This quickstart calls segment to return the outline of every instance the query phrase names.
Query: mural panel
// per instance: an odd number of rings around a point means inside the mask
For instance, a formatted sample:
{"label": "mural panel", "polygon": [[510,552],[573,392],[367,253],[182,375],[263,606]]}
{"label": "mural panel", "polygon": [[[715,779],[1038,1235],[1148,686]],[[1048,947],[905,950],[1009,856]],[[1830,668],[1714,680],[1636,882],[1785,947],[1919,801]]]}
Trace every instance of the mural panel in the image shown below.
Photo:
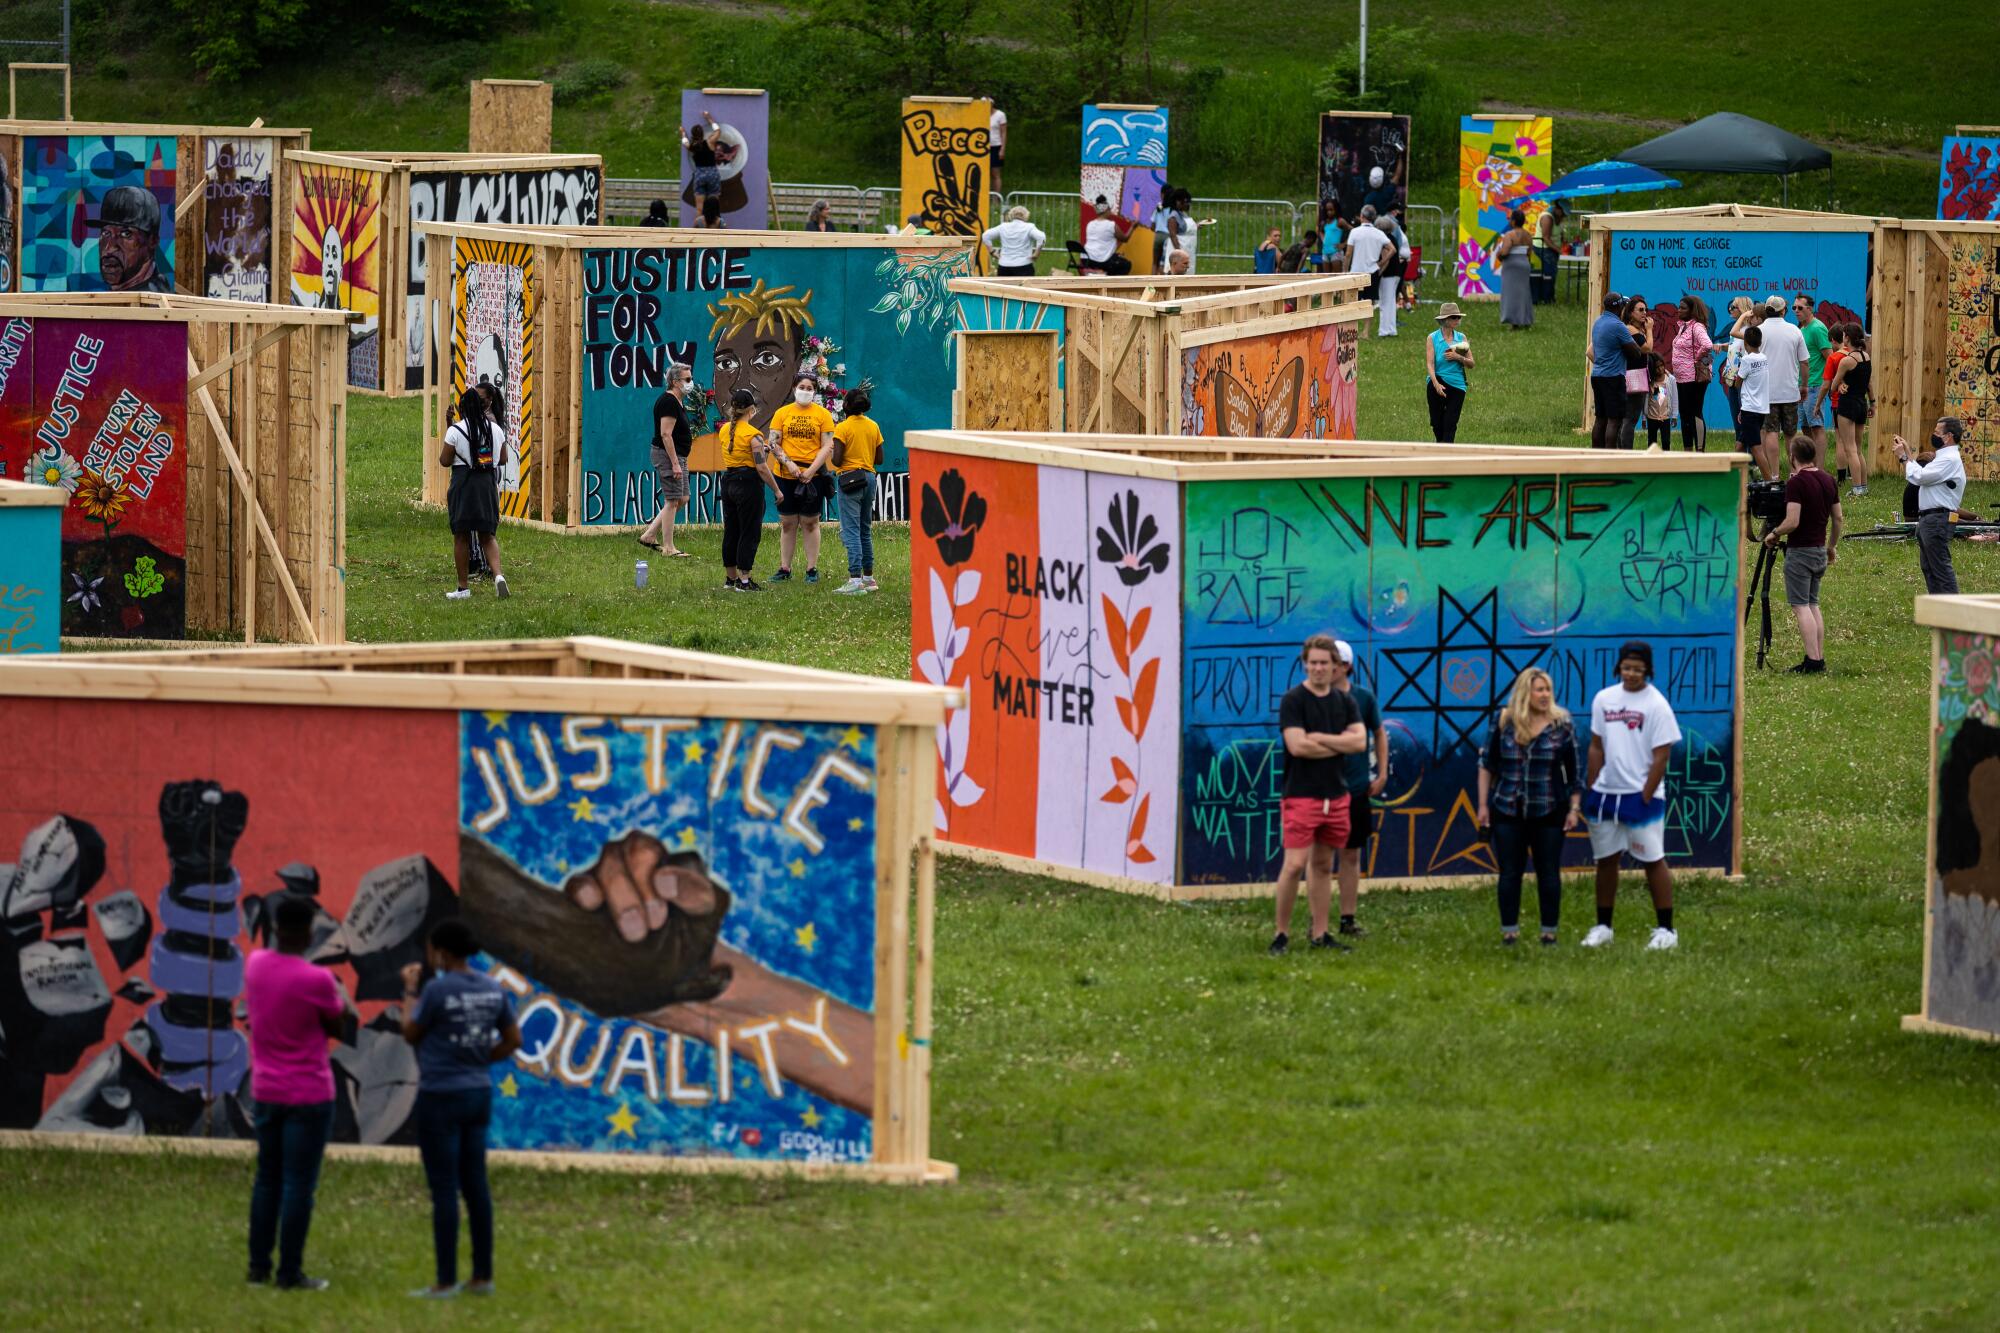
{"label": "mural panel", "polygon": [[1132,262],[1134,273],[1152,273],[1155,236],[1152,217],[1160,204],[1168,166],[1168,109],[1164,107],[1102,107],[1087,105],[1083,108],[1078,240],[1084,240],[1084,229],[1095,216],[1095,200],[1102,195],[1134,226],[1118,251]]}
{"label": "mural panel", "polygon": [[[334,1045],[337,1141],[413,1144],[416,1060],[399,1032],[400,966],[418,959],[430,925],[461,913],[489,950],[474,961],[512,992],[525,1047],[494,1072],[494,1147],[822,1161],[864,1161],[872,1154],[875,818],[873,729],[832,722],[773,726],[739,721],[90,701],[2,700],[0,724],[23,742],[23,761],[0,770],[0,847],[20,858],[0,883],[0,1019],[10,1039],[0,1058],[0,1126],[41,1130],[248,1137],[247,1039],[238,1010],[245,956],[268,943],[274,894],[305,894],[321,909],[309,956],[333,971],[361,1009],[356,1039]],[[675,867],[679,892],[662,916],[612,919],[581,887],[608,859],[631,855]],[[120,736],[116,763],[90,761],[104,735]]]}
{"label": "mural panel", "polygon": [[966,688],[969,700],[938,732],[940,780],[933,821],[940,834],[955,841],[1155,883],[1172,883],[1179,718],[1178,534],[1175,484],[1056,468],[918,453],[912,461],[918,512],[913,522],[914,678]]}
{"label": "mural panel", "polygon": [[[717,198],[723,223],[731,229],[764,229],[774,225],[770,214],[769,97],[762,90],[719,90],[687,89],[682,92],[680,107],[681,126],[690,132],[697,126],[716,141]],[[679,223],[685,227],[698,225],[700,216],[693,165],[685,147],[679,153],[680,206]]]}
{"label": "mural panel", "polygon": [[[1548,117],[1501,119],[1468,116],[1461,118],[1458,225],[1455,269],[1458,299],[1498,299],[1501,280],[1489,253],[1501,232],[1507,228],[1511,200],[1544,189],[1555,177],[1552,150],[1553,121]],[[1536,203],[1522,206],[1531,235],[1545,205]]]}
{"label": "mural panel", "polygon": [[[904,215],[920,211],[928,217],[930,230],[939,234],[979,237],[993,224],[989,181],[991,100],[905,98],[901,106],[901,190]],[[986,255],[983,248],[974,248],[974,272],[985,272]]]}
{"label": "mural panel", "polygon": [[[1318,197],[1320,204],[1334,203],[1342,219],[1358,219],[1362,206],[1374,205],[1379,213],[1407,203],[1410,138],[1409,117],[1330,112],[1320,115],[1318,166]],[[1383,184],[1378,187],[1369,184],[1374,169],[1383,171]]]}
{"label": "mural panel", "polygon": [[[1655,346],[1670,345],[1678,329],[1678,301],[1684,293],[1699,297],[1712,311],[1711,338],[1723,343],[1730,324],[1727,307],[1737,295],[1757,301],[1779,294],[1789,302],[1800,291],[1813,295],[1820,319],[1827,324],[1868,321],[1869,237],[1866,232],[1781,232],[1718,230],[1692,226],[1682,231],[1617,231],[1606,236],[1610,288],[1622,294],[1644,296],[1651,307]],[[1704,399],[1704,417],[1712,433],[1734,431],[1726,394],[1713,390]]]}
{"label": "mural panel", "polygon": [[1936,633],[1938,686],[1936,751],[1939,761],[1933,806],[1936,859],[1929,899],[1925,1018],[1982,1032],[2000,1034],[2000,671],[2000,649],[1992,635],[1947,630]]}
{"label": "mural panel", "polygon": [[57,652],[60,646],[60,537],[61,509],[54,505],[7,503],[5,494],[0,494],[0,655]]}
{"label": "mural panel", "polygon": [[1356,438],[1358,324],[1346,322],[1205,344],[1184,351],[1181,375],[1181,435],[1245,438],[1348,439]]}
{"label": "mural panel", "polygon": [[1938,219],[1986,221],[2000,219],[2000,137],[1990,136],[1953,135],[1944,138],[1939,182]]}
{"label": "mural panel", "polygon": [[0,321],[0,475],[61,487],[71,496],[62,517],[61,627],[68,635],[179,639],[185,628],[187,336],[185,324],[15,318]]}
{"label": "mural panel", "polygon": [[664,389],[669,362],[689,364],[694,369],[696,407],[707,415],[689,460],[691,497],[682,521],[720,522],[716,410],[740,386],[756,397],[759,425],[789,399],[795,373],[812,373],[829,408],[846,389],[868,385],[885,442],[879,517],[894,521],[908,516],[906,431],[948,425],[953,382],[951,337],[957,305],[946,284],[966,270],[963,252],[724,244],[713,246],[586,250],[582,257],[584,288],[581,521],[588,526],[649,522],[659,506],[649,457],[653,402]]}
{"label": "mural panel", "polygon": [[505,426],[516,439],[521,461],[518,488],[501,494],[501,511],[504,516],[532,517],[535,513],[538,472],[541,463],[535,429],[537,405],[533,396],[538,346],[535,322],[540,300],[534,250],[531,246],[455,237],[452,344],[448,391],[454,403],[469,386],[491,383],[500,387],[505,399]]}
{"label": "mural panel", "polygon": [[420,228],[429,222],[566,226],[598,224],[602,173],[596,166],[573,166],[530,171],[475,173],[453,171],[415,172],[410,177],[409,277],[406,301],[407,333],[404,388],[421,389],[429,334],[426,296],[428,280],[428,236]]}
{"label": "mural panel", "polygon": [[[1736,655],[1736,478],[1725,474],[1636,478],[1522,476],[1195,483],[1187,486],[1181,883],[1254,883],[1273,879],[1282,858],[1278,805],[1284,758],[1275,723],[1278,699],[1299,678],[1298,643],[1327,630],[1353,644],[1359,681],[1376,693],[1391,739],[1391,781],[1382,797],[1369,877],[1492,873],[1492,856],[1475,829],[1477,757],[1493,715],[1522,668],[1541,665],[1586,733],[1590,698],[1611,680],[1617,643],[1640,636],[1654,644],[1659,686],[1676,708],[1685,737],[1669,770],[1669,855],[1675,865],[1729,869],[1732,850],[1732,711]],[[1572,865],[1589,861],[1587,839],[1578,834],[1567,848]]]}
{"label": "mural panel", "polygon": [[300,162],[293,219],[293,255],[290,279],[291,303],[302,306],[353,311],[363,318],[348,325],[348,385],[376,390],[384,387],[380,332],[384,267],[381,207],[384,174],[368,170]]}
{"label": "mural panel", "polygon": [[270,138],[211,137],[204,140],[204,295],[215,298],[262,303],[272,301],[272,179],[275,145]]}
{"label": "mural panel", "polygon": [[1949,272],[1945,315],[1944,414],[1962,419],[1968,432],[1962,453],[1969,475],[1977,480],[2000,477],[2000,366],[2000,343],[2000,246],[1992,236],[1962,234],[1943,236],[1949,251]]}
{"label": "mural panel", "polygon": [[174,291],[177,142],[173,137],[80,135],[22,137],[21,197],[21,291]]}

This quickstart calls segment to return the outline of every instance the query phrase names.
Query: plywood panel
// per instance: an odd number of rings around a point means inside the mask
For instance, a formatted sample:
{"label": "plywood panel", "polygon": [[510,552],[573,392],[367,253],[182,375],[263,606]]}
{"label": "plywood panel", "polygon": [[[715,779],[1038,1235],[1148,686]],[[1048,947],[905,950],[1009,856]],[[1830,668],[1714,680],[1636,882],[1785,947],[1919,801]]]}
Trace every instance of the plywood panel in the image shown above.
{"label": "plywood panel", "polygon": [[1057,335],[1053,330],[1026,332],[963,332],[959,334],[960,375],[956,419],[957,428],[977,430],[1019,430],[1060,429],[1060,406],[1056,384]]}
{"label": "plywood panel", "polygon": [[552,84],[531,80],[476,80],[470,84],[469,149],[475,153],[549,153],[552,145]]}

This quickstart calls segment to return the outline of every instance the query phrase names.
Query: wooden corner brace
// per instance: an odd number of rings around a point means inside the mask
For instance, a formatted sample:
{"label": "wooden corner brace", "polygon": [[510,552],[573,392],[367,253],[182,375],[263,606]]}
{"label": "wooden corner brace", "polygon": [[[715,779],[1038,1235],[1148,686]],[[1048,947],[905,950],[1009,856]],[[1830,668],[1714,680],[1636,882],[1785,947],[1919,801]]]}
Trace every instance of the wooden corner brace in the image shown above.
{"label": "wooden corner brace", "polygon": [[[203,372],[191,351],[186,355],[191,389],[204,411],[218,447],[252,516],[259,537],[271,556],[274,576],[285,594],[297,624],[312,645],[320,642],[309,615],[291,576],[285,554],[270,526],[257,497],[254,484],[236,451],[224,421],[207,387],[208,382],[263,345],[290,331],[285,329],[267,335],[248,352],[239,352],[207,373]],[[253,586],[246,589],[245,596],[254,608],[256,590]]]}

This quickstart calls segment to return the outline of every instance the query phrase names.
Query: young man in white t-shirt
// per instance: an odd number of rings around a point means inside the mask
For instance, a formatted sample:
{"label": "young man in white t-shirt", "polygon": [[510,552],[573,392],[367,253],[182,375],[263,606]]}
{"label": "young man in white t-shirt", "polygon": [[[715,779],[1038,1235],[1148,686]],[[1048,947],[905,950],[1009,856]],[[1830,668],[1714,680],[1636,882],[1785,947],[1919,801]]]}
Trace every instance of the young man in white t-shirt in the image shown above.
{"label": "young man in white t-shirt", "polygon": [[1671,881],[1665,859],[1665,776],[1672,745],[1682,736],[1668,700],[1652,685],[1653,661],[1650,644],[1632,640],[1619,647],[1618,682],[1600,691],[1593,700],[1584,809],[1596,864],[1597,923],[1581,943],[1591,949],[1613,942],[1612,918],[1622,854],[1628,854],[1642,866],[1656,911],[1657,925],[1646,947],[1655,950],[1676,948]]}
{"label": "young man in white t-shirt", "polygon": [[1741,339],[1741,350],[1735,361],[1739,385],[1737,439],[1742,450],[1749,455],[1767,479],[1775,479],[1775,465],[1767,466],[1763,448],[1764,424],[1769,411],[1769,359],[1763,351],[1761,330],[1754,325],[1745,329]]}

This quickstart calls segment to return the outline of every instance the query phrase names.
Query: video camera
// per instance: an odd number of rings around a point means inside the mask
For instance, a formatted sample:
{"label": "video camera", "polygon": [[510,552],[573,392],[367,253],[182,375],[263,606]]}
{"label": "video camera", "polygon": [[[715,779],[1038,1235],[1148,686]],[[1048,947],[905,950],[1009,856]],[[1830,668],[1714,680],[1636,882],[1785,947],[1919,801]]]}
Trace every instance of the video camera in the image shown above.
{"label": "video camera", "polygon": [[1787,505],[1784,482],[1775,480],[1750,480],[1747,486],[1747,509],[1751,518],[1771,526],[1783,520]]}

